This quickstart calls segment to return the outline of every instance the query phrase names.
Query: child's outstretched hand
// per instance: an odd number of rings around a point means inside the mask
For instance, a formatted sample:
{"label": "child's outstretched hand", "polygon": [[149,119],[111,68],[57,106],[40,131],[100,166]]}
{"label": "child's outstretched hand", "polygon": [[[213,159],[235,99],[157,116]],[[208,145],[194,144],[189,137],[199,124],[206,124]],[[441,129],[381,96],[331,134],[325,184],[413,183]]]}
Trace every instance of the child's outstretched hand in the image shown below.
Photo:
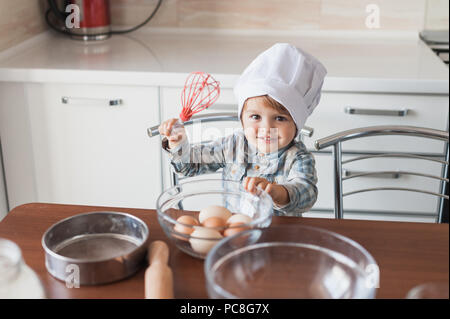
{"label": "child's outstretched hand", "polygon": [[279,206],[283,206],[289,203],[289,195],[285,187],[278,185],[274,183],[271,183],[265,179],[260,177],[245,177],[243,184],[244,189],[251,193],[255,193],[258,186],[269,194],[272,198],[273,202]]}
{"label": "child's outstretched hand", "polygon": [[179,126],[175,128],[172,133],[172,130],[175,124],[178,120],[177,118],[173,118],[163,122],[159,127],[158,129],[160,134],[167,137],[169,144],[169,148],[172,148],[171,149],[175,147],[183,141],[186,137],[186,133],[184,127],[185,126]]}

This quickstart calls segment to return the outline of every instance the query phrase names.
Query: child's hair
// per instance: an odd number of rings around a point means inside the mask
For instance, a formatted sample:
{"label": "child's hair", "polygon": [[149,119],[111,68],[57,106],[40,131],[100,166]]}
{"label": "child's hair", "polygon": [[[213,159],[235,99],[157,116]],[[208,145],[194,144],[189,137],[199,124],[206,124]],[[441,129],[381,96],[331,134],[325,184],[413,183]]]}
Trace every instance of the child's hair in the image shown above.
{"label": "child's hair", "polygon": [[[258,96],[263,99],[266,104],[273,109],[279,112],[289,116],[291,119],[292,117],[287,109],[280,103],[268,95],[261,95],[263,96]],[[243,110],[246,107],[248,99],[244,102]],[[242,115],[243,111],[241,114],[241,118],[242,120]]]}

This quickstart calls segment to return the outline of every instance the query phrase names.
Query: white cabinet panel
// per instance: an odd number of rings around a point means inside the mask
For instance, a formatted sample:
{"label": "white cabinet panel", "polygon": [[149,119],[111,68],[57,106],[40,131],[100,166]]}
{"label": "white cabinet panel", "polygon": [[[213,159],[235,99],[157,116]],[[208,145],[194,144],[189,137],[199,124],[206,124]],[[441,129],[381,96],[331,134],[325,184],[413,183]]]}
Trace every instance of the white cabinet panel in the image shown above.
{"label": "white cabinet panel", "polygon": [[[314,128],[314,139],[306,140],[306,144],[310,149],[314,149],[313,141],[338,132],[360,127],[383,125],[391,125],[395,126],[404,125],[423,127],[443,130],[447,130],[449,101],[448,96],[429,95],[431,96],[391,94],[371,94],[323,92],[321,102],[308,119],[306,125]],[[405,152],[412,151],[416,152],[441,154],[443,150],[442,143],[438,141],[398,136],[372,137],[342,143],[344,151],[384,151]],[[388,111],[389,115],[348,114],[344,111],[348,106],[357,112],[378,111]],[[406,116],[395,115],[390,111],[399,111],[408,109]]]}
{"label": "white cabinet panel", "polygon": [[[374,191],[344,196],[344,215],[346,210],[390,212],[394,211],[407,214],[413,212],[435,214],[437,210],[438,200],[435,196],[413,192],[397,191]],[[383,171],[410,171],[440,176],[441,170],[441,164],[433,162],[420,160],[396,158],[378,158],[352,162],[344,165],[344,169],[354,172]],[[399,179],[388,176],[376,177],[363,177],[353,178],[343,181],[343,189],[344,193],[360,189],[365,189],[375,187],[405,187],[435,192],[439,192],[439,180],[410,175],[400,175]],[[319,194],[314,209],[334,209],[334,187],[333,158],[328,154],[315,154]],[[343,156],[344,161],[349,156]]]}
{"label": "white cabinet panel", "polygon": [[3,162],[8,196],[9,207],[11,210],[16,206],[30,202],[37,201],[32,140],[32,136],[30,130],[30,122],[28,108],[28,100],[23,83],[1,83],[0,88],[0,132],[2,147]]}
{"label": "white cabinet panel", "polygon": [[[71,204],[100,205],[125,207],[154,208],[157,197],[161,191],[160,155],[157,140],[148,138],[146,128],[159,119],[157,88],[141,87],[69,85],[45,84],[26,84],[26,92],[28,103],[36,188],[36,200],[43,202],[55,202]],[[109,105],[108,100],[122,99],[123,105]],[[68,97],[68,104],[62,103],[62,97]]]}

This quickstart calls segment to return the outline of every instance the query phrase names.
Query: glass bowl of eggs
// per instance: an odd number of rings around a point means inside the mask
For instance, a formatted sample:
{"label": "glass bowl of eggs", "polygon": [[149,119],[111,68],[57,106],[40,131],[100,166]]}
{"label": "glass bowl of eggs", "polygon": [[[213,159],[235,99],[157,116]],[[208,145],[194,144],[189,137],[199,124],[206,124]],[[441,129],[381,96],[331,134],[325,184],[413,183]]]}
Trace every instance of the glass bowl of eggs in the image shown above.
{"label": "glass bowl of eggs", "polygon": [[245,230],[256,228],[265,228],[271,224],[273,211],[273,203],[271,197],[261,189],[257,189],[255,193],[251,193],[245,190],[239,182],[220,179],[197,179],[185,182],[166,190],[157,198],[157,208],[158,220],[165,233],[175,244],[182,251],[194,257],[205,258],[209,251],[223,238],[232,236]]}

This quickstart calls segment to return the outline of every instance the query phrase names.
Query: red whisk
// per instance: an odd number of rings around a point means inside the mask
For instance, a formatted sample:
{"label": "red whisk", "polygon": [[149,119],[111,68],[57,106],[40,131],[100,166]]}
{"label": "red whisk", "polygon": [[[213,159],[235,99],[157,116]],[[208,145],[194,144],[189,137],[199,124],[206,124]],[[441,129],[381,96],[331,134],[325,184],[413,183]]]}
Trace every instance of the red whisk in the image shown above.
{"label": "red whisk", "polygon": [[186,81],[181,96],[182,111],[179,116],[182,122],[188,121],[195,114],[211,106],[218,98],[220,94],[220,90],[219,83],[209,74],[202,72],[191,72]]}
{"label": "red whisk", "polygon": [[[182,123],[190,120],[193,115],[211,106],[218,98],[220,94],[220,90],[219,83],[209,74],[202,72],[191,72],[185,82],[181,97],[182,110],[179,117],[182,122],[178,121],[173,125],[172,130],[170,134],[173,136],[179,133],[179,132],[183,127]],[[151,137],[159,134],[159,125],[147,129],[148,135]]]}

